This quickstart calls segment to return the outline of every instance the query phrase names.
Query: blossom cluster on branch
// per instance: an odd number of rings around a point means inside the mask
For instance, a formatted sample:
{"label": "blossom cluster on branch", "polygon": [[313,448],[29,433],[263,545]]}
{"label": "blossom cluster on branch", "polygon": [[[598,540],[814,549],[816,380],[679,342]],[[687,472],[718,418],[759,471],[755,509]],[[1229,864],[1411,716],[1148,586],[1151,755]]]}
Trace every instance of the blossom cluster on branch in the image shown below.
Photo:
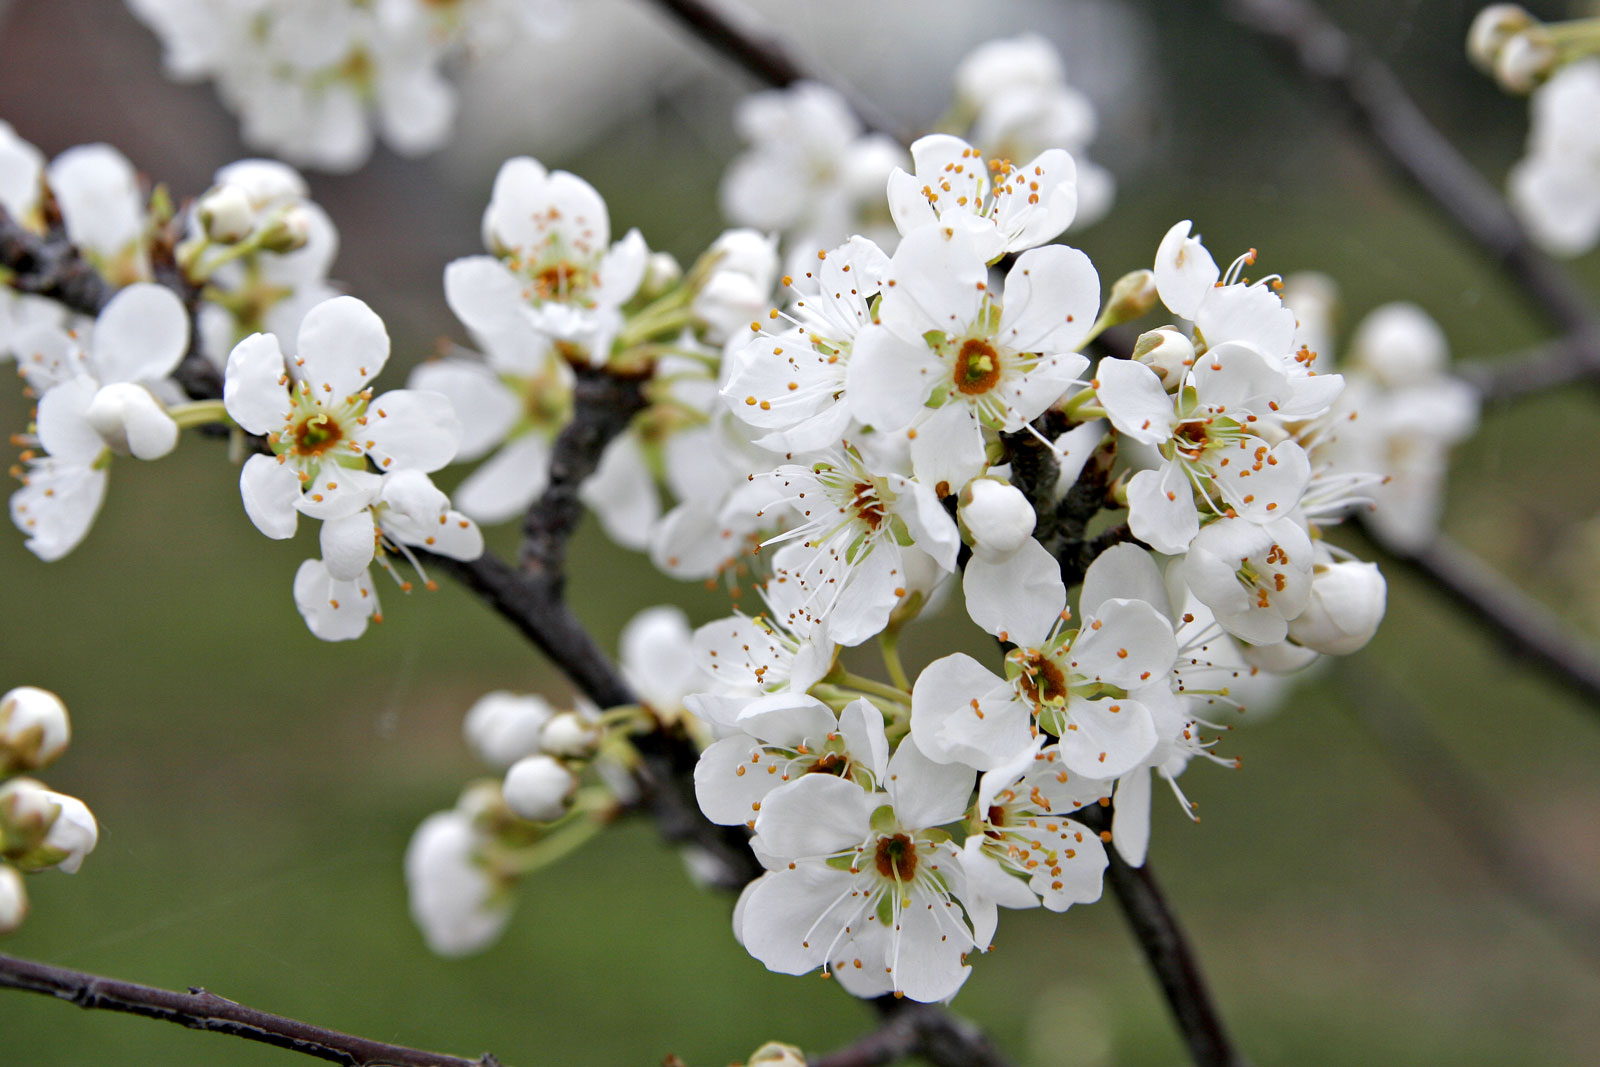
{"label": "blossom cluster on branch", "polygon": [[[470,337],[380,392],[392,342],[379,314],[327,281],[338,235],[295,170],[250,159],[219,170],[212,188],[180,205],[105,144],[75,147],[51,161],[0,124],[0,190],[9,287],[0,291],[0,353],[15,359],[34,404],[10,512],[36,556],[59,560],[87,536],[118,456],[159,461],[190,427],[230,439],[245,516],[267,537],[286,540],[316,520],[319,550],[293,576],[292,598],[314,636],[355,640],[382,618],[373,566],[409,591],[435,568],[480,560],[486,525],[524,520],[524,576],[544,577],[559,603],[561,547],[534,543],[572,497],[667,575],[730,589],[731,613],[696,627],[675,607],[647,609],[620,636],[621,697],[557,707],[538,695],[491,691],[465,717],[465,740],[494,772],[418,826],[404,861],[413,917],[436,952],[466,954],[493,942],[511,918],[515,883],[580,846],[656,788],[647,756],[663,737],[688,745],[698,813],[748,848],[760,870],[739,896],[732,932],[755,959],[779,973],[823,971],[855,995],[948,1001],[995,937],[1000,908],[1064,910],[1098,900],[1110,864],[1144,865],[1158,783],[1191,811],[1178,780],[1195,760],[1237,766],[1216,744],[1245,702],[1272,701],[1285,676],[1368,643],[1387,607],[1384,576],[1326,536],[1333,525],[1361,511],[1382,543],[1410,553],[1434,536],[1450,448],[1476,428],[1478,394],[1450,375],[1444,334],[1419,306],[1391,303],[1363,319],[1334,369],[1336,292],[1319,275],[1251,278],[1255,249],[1221,265],[1185,219],[1107,274],[1060,237],[1111,210],[1111,178],[1084,158],[1096,117],[1045,41],[1029,36],[986,44],[964,62],[940,128],[904,146],[866,129],[835,91],[806,80],[750,98],[736,120],[748,147],[729,167],[720,194],[731,227],[685,267],[634,230],[616,236],[607,204],[586,180],[523,155],[501,165],[482,218],[482,251],[443,268],[443,297]],[[514,4],[198,4],[144,0],[135,6],[165,33],[174,70],[216,77],[255,141],[324,167],[352,166],[367,154],[369,108],[399,149],[423,149],[443,134],[451,107],[434,65],[451,46],[499,33]],[[24,907],[18,870],[76,866],[95,838],[83,805],[14,778],[0,790],[0,927]],[[0,751],[7,774],[41,765],[65,743],[66,720],[35,690],[0,701]],[[944,609],[986,636],[907,669],[901,633]],[[595,381],[626,384],[637,406],[597,413]],[[478,463],[451,496],[431,478],[453,463]]]}

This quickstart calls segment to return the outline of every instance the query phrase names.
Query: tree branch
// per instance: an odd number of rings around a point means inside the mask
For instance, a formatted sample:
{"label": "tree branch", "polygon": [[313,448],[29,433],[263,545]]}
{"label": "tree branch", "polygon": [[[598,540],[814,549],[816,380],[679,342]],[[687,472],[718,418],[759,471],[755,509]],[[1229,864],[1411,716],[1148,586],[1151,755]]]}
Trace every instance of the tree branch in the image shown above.
{"label": "tree branch", "polygon": [[1393,563],[1418,576],[1463,609],[1472,620],[1498,637],[1510,655],[1550,669],[1550,676],[1587,702],[1593,710],[1600,711],[1600,658],[1591,646],[1569,634],[1556,616],[1512,583],[1442,533],[1427,546],[1408,554],[1389,549],[1369,536],[1374,546]]}
{"label": "tree branch", "polygon": [[79,314],[96,316],[116,291],[62,234],[42,236],[23,227],[0,205],[0,264],[13,273],[7,283],[19,291],[53,299]]}
{"label": "tree branch", "polygon": [[889,997],[878,998],[873,1002],[884,1018],[880,1026],[850,1045],[810,1061],[812,1067],[880,1067],[914,1055],[922,1057],[937,1067],[1010,1067],[1009,1062],[977,1026],[934,1005]]}
{"label": "tree branch", "polygon": [[1227,0],[1235,21],[1280,46],[1305,78],[1328,88],[1367,138],[1397,170],[1417,185],[1489,258],[1509,275],[1560,331],[1589,351],[1586,358],[1600,365],[1600,319],[1583,288],[1534,246],[1502,197],[1425,117],[1393,72],[1308,0]]}
{"label": "tree branch", "polygon": [[279,1047],[331,1062],[362,1067],[501,1067],[499,1062],[491,1053],[472,1060],[365,1039],[250,1008],[195,987],[186,994],[125,982],[0,954],[0,986],[53,996],[87,1009],[124,1012],[172,1022],[192,1029],[207,1030]]}
{"label": "tree branch", "polygon": [[826,84],[847,99],[866,128],[889,135],[904,143],[909,139],[893,120],[852,91],[831,83],[804,67],[781,38],[766,28],[756,26],[748,11],[730,4],[725,8],[712,0],[653,0],[656,4],[706,45],[772,88],[784,88],[797,82],[808,81]]}
{"label": "tree branch", "polygon": [[1548,342],[1500,359],[1459,362],[1452,367],[1452,372],[1477,390],[1485,403],[1506,403],[1531,395],[1572,384],[1600,384],[1600,348],[1585,343],[1580,339],[1564,338]]}
{"label": "tree branch", "polygon": [[[1131,867],[1114,848],[1107,848],[1108,863],[1106,878],[1129,926],[1157,978],[1192,1060],[1199,1067],[1248,1067],[1248,1061],[1233,1045],[1212,998],[1198,960],[1148,861],[1143,867]],[[1097,831],[1110,830],[1110,809],[1096,805],[1083,808],[1073,816]]]}

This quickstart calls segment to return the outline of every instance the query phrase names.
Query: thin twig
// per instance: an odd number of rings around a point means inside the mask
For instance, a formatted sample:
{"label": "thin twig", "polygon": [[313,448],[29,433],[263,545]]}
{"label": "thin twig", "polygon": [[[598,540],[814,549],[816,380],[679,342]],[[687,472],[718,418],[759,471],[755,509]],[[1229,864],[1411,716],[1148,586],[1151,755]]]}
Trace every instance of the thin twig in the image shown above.
{"label": "thin twig", "polygon": [[17,290],[53,299],[81,315],[96,316],[116,291],[62,234],[42,236],[23,227],[0,205],[0,264],[12,273],[7,283]]}
{"label": "thin twig", "polygon": [[[1198,1067],[1247,1067],[1249,1061],[1235,1048],[1213,1000],[1198,959],[1156,879],[1150,862],[1136,869],[1125,862],[1114,848],[1108,848],[1106,879],[1132,931],[1160,985],[1192,1059]],[[1110,829],[1109,808],[1089,805],[1074,816],[1098,831]]]}
{"label": "thin twig", "polygon": [[[1532,244],[1504,199],[1426,118],[1393,72],[1309,0],[1227,0],[1235,21],[1281,46],[1303,76],[1328,88],[1368,139],[1397,170],[1416,184],[1543,312],[1565,339],[1559,352],[1548,353],[1561,365],[1559,374],[1541,370],[1550,387],[1579,379],[1600,379],[1600,315],[1581,285]],[[1515,380],[1518,372],[1507,367],[1480,384],[1521,395],[1537,387]]]}
{"label": "thin twig", "polygon": [[498,1067],[501,1063],[491,1054],[469,1059],[370,1040],[250,1008],[198,988],[182,993],[107,978],[0,954],[0,986],[53,996],[87,1009],[119,1011],[172,1022],[192,1029],[207,1030],[279,1047],[328,1061],[356,1067]]}
{"label": "thin twig", "polygon": [[[731,3],[717,3],[712,0],[654,0],[657,6],[667,12],[703,43],[769,86],[783,88],[801,81],[828,83],[826,79],[807,69],[779,36],[766,27],[758,27],[750,12]],[[829,83],[832,88],[846,98],[865,127],[905,142],[909,139],[899,125],[871,103],[845,87]]]}
{"label": "thin twig", "polygon": [[1507,816],[1504,800],[1479,783],[1471,772],[1459,762],[1413,706],[1401,696],[1395,683],[1369,661],[1339,660],[1335,669],[1346,695],[1344,706],[1379,743],[1379,749],[1390,766],[1448,827],[1489,876],[1530,913],[1554,927],[1559,941],[1591,968],[1600,968],[1600,905],[1561,871],[1553,868],[1518,828],[1519,821]]}
{"label": "thin twig", "polygon": [[1500,574],[1442,533],[1426,546],[1408,554],[1389,549],[1374,540],[1374,546],[1389,557],[1389,561],[1423,578],[1429,585],[1463,608],[1471,619],[1500,638],[1506,650],[1514,656],[1550,669],[1548,676],[1584,699],[1592,710],[1600,711],[1600,656],[1592,647],[1571,635],[1555,615]]}
{"label": "thin twig", "polygon": [[911,1056],[920,1056],[938,1067],[1009,1067],[1009,1062],[977,1026],[932,1004],[923,1004],[888,996],[873,1001],[883,1017],[880,1026],[846,1047],[811,1060],[812,1067],[880,1067]]}
{"label": "thin twig", "polygon": [[1451,371],[1476,389],[1485,403],[1505,403],[1573,384],[1600,384],[1600,350],[1579,340],[1563,338],[1544,343],[1498,359],[1457,362]]}

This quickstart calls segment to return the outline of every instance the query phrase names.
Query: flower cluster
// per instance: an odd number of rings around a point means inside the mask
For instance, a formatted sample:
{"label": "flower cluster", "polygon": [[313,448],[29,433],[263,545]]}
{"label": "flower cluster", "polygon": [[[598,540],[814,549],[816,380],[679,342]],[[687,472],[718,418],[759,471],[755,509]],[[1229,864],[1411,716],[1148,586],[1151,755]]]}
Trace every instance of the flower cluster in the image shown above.
{"label": "flower cluster", "polygon": [[129,0],[129,6],[162,40],[168,74],[183,81],[213,80],[223,101],[240,116],[244,141],[297,163],[334,171],[357,169],[372,152],[374,123],[387,146],[404,155],[420,155],[437,149],[448,139],[456,110],[456,92],[441,70],[453,57],[561,33],[567,17],[565,0],[285,0]]}
{"label": "flower cluster", "polygon": [[[415,379],[448,391],[499,454],[469,479],[475,506],[509,517],[540,490],[508,456],[548,439],[569,411],[575,375],[645,375],[646,404],[582,490],[607,527],[678,577],[753,577],[761,608],[689,629],[676,612],[635,624],[649,640],[624,640],[624,670],[646,704],[588,720],[603,738],[639,728],[686,728],[705,746],[694,777],[699,807],[712,822],[747,828],[766,873],[748,887],[735,914],[735,935],[767,967],[795,974],[821,967],[858,995],[952,996],[995,933],[998,907],[1062,909],[1098,899],[1109,844],[1135,865],[1146,855],[1154,780],[1175,781],[1196,756],[1220,763],[1213,732],[1256,677],[1361,648],[1382,620],[1383,577],[1323,538],[1324,527],[1369,500],[1381,479],[1341,451],[1345,380],[1318,363],[1315,320],[1284,305],[1278,279],[1243,280],[1244,256],[1224,274],[1186,222],[1171,228],[1147,268],[1124,276],[1103,300],[1099,273],[1083,252],[1053,242],[1076,218],[1079,172],[1069,152],[1050,147],[1024,162],[990,158],[960,137],[924,136],[883,180],[881,210],[895,230],[881,242],[859,234],[813,253],[777,308],[759,304],[777,256],[771,242],[741,230],[724,235],[684,276],[660,269],[637,233],[612,243],[605,205],[582,179],[519,159],[503,167],[483,225],[489,255],[457,261],[445,273],[448,300],[488,356],[425,365]],[[557,719],[536,699],[491,695],[468,717],[475,748],[510,769],[498,795],[520,817],[560,819],[578,779],[547,737]],[[898,633],[959,583],[967,616],[1001,643],[994,665],[955,650],[909,675],[896,653]],[[1107,329],[1165,308],[1169,320],[1095,363],[1084,352]],[[876,640],[888,680],[854,674],[840,654]],[[1084,533],[1089,516],[1126,508],[1126,524],[1097,539]],[[654,484],[667,484],[680,502],[655,522]]]}
{"label": "flower cluster", "polygon": [[74,874],[98,841],[98,825],[86,805],[78,798],[51,790],[42,783],[25,775],[48,766],[64,752],[72,736],[66,706],[54,693],[26,685],[0,695],[0,935],[19,928],[30,906],[21,875],[52,869]]}

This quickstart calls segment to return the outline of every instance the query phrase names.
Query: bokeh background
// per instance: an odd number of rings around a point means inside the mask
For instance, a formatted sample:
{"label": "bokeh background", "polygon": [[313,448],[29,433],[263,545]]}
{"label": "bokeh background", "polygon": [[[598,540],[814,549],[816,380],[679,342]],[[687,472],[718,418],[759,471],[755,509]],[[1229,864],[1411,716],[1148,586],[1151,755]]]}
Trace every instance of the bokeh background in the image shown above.
{"label": "bokeh background", "polygon": [[[294,569],[315,544],[267,542],[246,521],[223,450],[197,438],[161,464],[117,463],[107,504],[86,545],[52,566],[0,535],[0,686],[42,684],[66,697],[78,738],[48,780],[88,801],[102,822],[101,844],[79,875],[30,878],[35,914],[1,950],[171,988],[198,985],[257,1006],[378,1038],[469,1054],[492,1049],[509,1065],[655,1063],[674,1052],[696,1067],[732,1062],[771,1037],[823,1052],[870,1026],[871,1013],[827,982],[770,975],[729,936],[730,901],[697,890],[645,823],[621,826],[525,885],[505,940],[479,958],[448,962],[429,956],[407,916],[399,861],[413,826],[479,772],[459,736],[462,712],[486,689],[567,690],[501,620],[455,589],[387,599],[387,621],[356,644],[326,646],[307,634],[288,594]],[[1381,637],[1347,668],[1301,685],[1277,716],[1244,725],[1224,742],[1244,770],[1197,766],[1182,781],[1205,821],[1158,803],[1152,854],[1242,1046],[1257,1064],[1581,1065],[1600,1061],[1600,957],[1508,895],[1476,860],[1473,837],[1428,805],[1437,765],[1393,760],[1361,720],[1405,708],[1429,726],[1481,783],[1499,816],[1538,862],[1537,883],[1600,900],[1600,717],[1545,678],[1507,658],[1470,619],[1394,571]],[[1031,28],[1056,41],[1104,117],[1094,154],[1121,182],[1112,216],[1076,238],[1108,279],[1150,262],[1160,234],[1191,217],[1221,260],[1254,245],[1264,270],[1324,269],[1342,285],[1348,324],[1386,299],[1416,299],[1440,320],[1460,359],[1490,358],[1543,338],[1543,324],[1426,202],[1395,181],[1342,122],[1207,3],[1016,0],[1003,4],[770,0],[760,6],[814,64],[915,127],[944,110],[951,66],[975,42]],[[397,342],[389,384],[445,337],[465,338],[441,300],[443,264],[478,249],[478,219],[498,162],[520,152],[585,175],[609,199],[614,223],[689,261],[717,231],[716,179],[737,148],[729,114],[751,85],[639,0],[581,0],[572,37],[473,68],[454,146],[421,162],[380,154],[356,176],[309,176],[343,237],[334,275],[383,314]],[[82,141],[111,141],[181,198],[203,190],[216,166],[248,154],[210,88],[164,81],[156,41],[114,0],[22,0],[0,7],[0,115],[49,155]],[[1593,638],[1600,625],[1600,466],[1591,459],[1600,413],[1592,392],[1569,392],[1489,414],[1452,475],[1447,530]],[[1163,1003],[1110,901],[1062,915],[1011,912],[956,1003],[1025,1065],[1172,1064],[1183,1058]],[[1461,47],[1474,3],[1341,0],[1331,10],[1393,63],[1430,116],[1497,182],[1520,150],[1526,110],[1467,67]],[[286,1064],[292,1054],[16,994],[0,994],[0,1062],[7,1064]],[[571,592],[579,612],[608,642],[637,608],[672,600],[699,622],[726,612],[720,595],[666,581],[587,524],[574,546]],[[916,665],[971,635],[929,624],[909,644]],[[14,390],[0,400],[0,424],[20,429],[26,408]],[[1600,295],[1593,256],[1575,266]]]}

